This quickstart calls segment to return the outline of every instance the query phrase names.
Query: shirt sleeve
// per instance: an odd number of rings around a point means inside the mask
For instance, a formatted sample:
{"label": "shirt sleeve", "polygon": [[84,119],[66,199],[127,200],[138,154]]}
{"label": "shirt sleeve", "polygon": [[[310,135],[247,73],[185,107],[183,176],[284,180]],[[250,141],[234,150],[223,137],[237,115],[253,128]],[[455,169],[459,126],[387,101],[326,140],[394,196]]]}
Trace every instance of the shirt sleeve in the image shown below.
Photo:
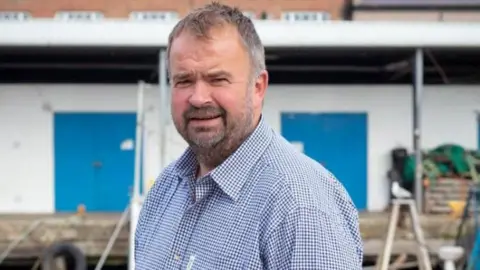
{"label": "shirt sleeve", "polygon": [[362,244],[357,231],[351,232],[351,224],[347,225],[342,222],[342,218],[335,214],[315,209],[304,207],[300,207],[290,212],[285,219],[269,236],[265,248],[265,254],[264,261],[266,269],[305,269],[328,270],[361,270],[363,258],[363,247],[357,246]]}

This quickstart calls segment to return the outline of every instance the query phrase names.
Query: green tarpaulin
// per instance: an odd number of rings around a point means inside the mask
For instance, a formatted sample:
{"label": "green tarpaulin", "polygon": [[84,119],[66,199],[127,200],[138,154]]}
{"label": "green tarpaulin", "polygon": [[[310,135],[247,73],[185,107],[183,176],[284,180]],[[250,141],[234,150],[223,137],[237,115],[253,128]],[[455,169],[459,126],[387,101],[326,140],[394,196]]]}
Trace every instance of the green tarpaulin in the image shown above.
{"label": "green tarpaulin", "polygon": [[[480,152],[476,150],[473,151],[464,149],[462,146],[451,144],[444,144],[423,154],[423,161],[424,173],[429,179],[434,180],[440,177],[453,176],[469,176],[470,172],[470,167],[468,161],[469,156],[480,159]],[[407,159],[405,165],[403,174],[405,182],[412,182],[415,178],[415,155],[410,155]]]}

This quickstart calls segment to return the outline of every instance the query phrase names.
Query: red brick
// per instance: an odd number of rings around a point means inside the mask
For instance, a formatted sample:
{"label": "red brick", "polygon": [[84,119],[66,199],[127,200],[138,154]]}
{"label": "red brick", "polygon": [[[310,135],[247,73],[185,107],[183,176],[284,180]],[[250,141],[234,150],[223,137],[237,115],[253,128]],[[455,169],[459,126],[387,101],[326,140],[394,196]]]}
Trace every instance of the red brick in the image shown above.
{"label": "red brick", "polygon": [[[127,17],[131,11],[155,10],[164,11],[177,11],[182,17],[192,8],[212,2],[208,0],[121,0],[44,0],[40,1],[36,0],[6,0],[0,2],[0,10],[9,11],[25,11],[30,12],[33,17],[52,17],[56,11],[63,10],[85,10],[100,11],[104,13],[106,17],[113,18],[118,18]],[[326,11],[330,13],[332,19],[341,19],[343,0],[225,0],[221,2],[236,6],[245,11],[253,11],[260,15],[263,11],[273,18],[279,18],[280,14],[282,10],[302,11]]]}

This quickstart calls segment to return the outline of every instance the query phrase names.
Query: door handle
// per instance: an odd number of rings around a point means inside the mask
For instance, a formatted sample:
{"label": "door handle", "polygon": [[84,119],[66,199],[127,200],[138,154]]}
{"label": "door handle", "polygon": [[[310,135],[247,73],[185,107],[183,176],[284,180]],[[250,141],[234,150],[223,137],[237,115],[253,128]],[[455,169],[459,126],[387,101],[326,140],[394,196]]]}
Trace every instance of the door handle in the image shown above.
{"label": "door handle", "polygon": [[102,167],[102,163],[100,161],[96,161],[92,163],[93,167],[99,168]]}

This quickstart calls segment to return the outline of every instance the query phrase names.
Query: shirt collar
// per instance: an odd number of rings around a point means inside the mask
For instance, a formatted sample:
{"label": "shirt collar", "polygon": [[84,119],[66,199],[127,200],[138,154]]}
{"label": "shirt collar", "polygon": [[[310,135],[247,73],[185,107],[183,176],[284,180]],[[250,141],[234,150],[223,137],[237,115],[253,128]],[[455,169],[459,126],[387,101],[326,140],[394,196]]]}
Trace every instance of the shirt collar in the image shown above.
{"label": "shirt collar", "polygon": [[[249,174],[251,170],[260,158],[270,143],[273,136],[273,132],[261,115],[259,123],[251,135],[241,144],[239,148],[220,165],[208,174],[217,184],[225,194],[235,201],[238,199],[242,188],[248,179]],[[176,163],[175,168],[176,172],[181,178],[188,177],[195,177],[196,170],[198,165],[194,154],[189,146]]]}

